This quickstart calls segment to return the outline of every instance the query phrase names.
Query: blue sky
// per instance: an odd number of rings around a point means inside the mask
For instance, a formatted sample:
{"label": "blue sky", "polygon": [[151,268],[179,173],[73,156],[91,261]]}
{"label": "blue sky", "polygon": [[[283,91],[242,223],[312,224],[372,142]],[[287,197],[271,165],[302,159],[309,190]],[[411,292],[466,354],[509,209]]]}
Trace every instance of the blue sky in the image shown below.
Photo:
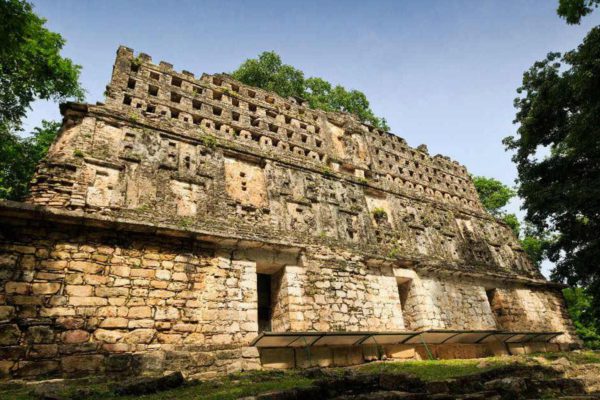
{"label": "blue sky", "polygon": [[[513,101],[524,71],[550,51],[567,51],[577,46],[591,27],[600,23],[600,11],[591,14],[578,26],[568,26],[555,12],[558,0],[382,1],[258,1],[52,0],[34,1],[36,13],[48,19],[48,28],[60,33],[67,41],[63,54],[83,66],[81,81],[86,90],[88,102],[102,101],[104,88],[109,81],[116,49],[121,44],[151,55],[154,61],[169,61],[178,70],[186,69],[197,74],[232,71],[244,60],[267,50],[274,50],[282,56],[284,62],[303,70],[307,76],[320,76],[334,83],[363,91],[367,95],[376,114],[386,118],[394,133],[406,139],[411,146],[427,143],[430,153],[447,155],[465,165],[472,174],[494,177],[512,186],[517,172],[501,143],[501,138],[515,133]],[[36,102],[25,127],[35,127],[41,119],[59,119],[58,105],[46,102]],[[518,211],[518,200],[511,204],[511,211]]]}

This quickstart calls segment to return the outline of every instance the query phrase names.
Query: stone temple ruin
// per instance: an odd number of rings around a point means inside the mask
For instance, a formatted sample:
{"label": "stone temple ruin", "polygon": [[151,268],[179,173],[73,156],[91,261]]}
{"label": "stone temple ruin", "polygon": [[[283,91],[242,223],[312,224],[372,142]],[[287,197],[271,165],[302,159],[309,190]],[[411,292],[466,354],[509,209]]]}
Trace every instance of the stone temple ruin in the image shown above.
{"label": "stone temple ruin", "polygon": [[245,85],[224,74],[195,76],[187,71],[177,72],[167,63],[153,64],[148,56],[120,46],[104,104],[61,104],[64,119],[60,134],[33,179],[29,198],[24,202],[0,202],[0,376],[28,378],[99,373],[134,374],[180,370],[199,377],[240,370],[354,364],[379,358],[468,357],[570,348],[579,344],[565,308],[559,285],[547,282],[526,257],[509,227],[484,212],[466,168],[444,156],[429,156],[426,146],[411,148],[399,137],[359,122],[353,115],[312,110],[301,99],[287,98]]}

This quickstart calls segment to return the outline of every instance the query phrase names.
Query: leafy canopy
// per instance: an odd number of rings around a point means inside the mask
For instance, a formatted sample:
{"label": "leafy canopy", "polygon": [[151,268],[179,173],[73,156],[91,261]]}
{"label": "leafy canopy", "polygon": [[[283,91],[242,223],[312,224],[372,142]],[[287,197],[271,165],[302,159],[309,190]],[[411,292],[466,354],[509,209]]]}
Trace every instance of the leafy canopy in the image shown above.
{"label": "leafy canopy", "polygon": [[512,160],[516,163],[520,184],[517,192],[523,198],[528,220],[537,231],[547,230],[558,233],[548,248],[549,259],[557,264],[552,278],[573,285],[587,286],[593,296],[596,309],[600,314],[600,270],[596,267],[600,256],[600,156],[600,27],[595,27],[589,32],[580,47],[561,56],[558,52],[549,54],[545,60],[537,62],[524,74],[522,85],[518,90],[519,97],[515,99],[516,115],[515,122],[519,125],[516,136],[503,139],[507,149],[515,152]]}
{"label": "leafy canopy", "polygon": [[30,3],[20,0],[0,0],[0,80],[0,129],[18,129],[31,103],[36,99],[44,99],[63,100],[70,97],[83,99],[83,91],[78,83],[80,67],[67,58],[61,57],[60,52],[66,41],[58,34],[47,30],[44,26],[45,20],[34,14]]}
{"label": "leafy canopy", "polygon": [[572,24],[579,24],[582,17],[587,15],[592,12],[594,8],[598,7],[600,4],[600,0],[559,0],[559,6],[557,10],[558,15],[566,19],[567,23]]}
{"label": "leafy canopy", "polygon": [[575,326],[578,336],[583,340],[586,347],[593,349],[600,349],[600,325],[595,317],[592,304],[594,299],[584,288],[576,287],[574,288],[567,288],[563,289],[563,293],[569,314]]}
{"label": "leafy canopy", "polygon": [[307,100],[311,108],[327,111],[341,111],[355,114],[362,121],[383,129],[389,130],[386,120],[375,116],[364,93],[357,90],[348,90],[339,85],[335,86],[321,78],[315,77],[305,78],[303,72],[289,65],[283,63],[280,56],[274,52],[264,52],[254,59],[249,59],[242,63],[232,74],[234,78],[246,84],[275,92],[284,97],[292,96]]}
{"label": "leafy canopy", "polygon": [[61,57],[60,52],[66,41],[58,34],[47,30],[44,26],[45,20],[34,14],[30,3],[19,0],[0,0],[0,197],[16,200],[21,199],[27,192],[27,186],[33,174],[37,162],[43,158],[60,127],[60,123],[44,121],[41,127],[35,129],[30,138],[17,135],[30,104],[36,99],[62,100],[72,97],[82,100],[83,92],[78,82],[80,67],[67,58]]}
{"label": "leafy canopy", "polygon": [[502,213],[501,209],[507,205],[510,200],[515,194],[514,190],[505,185],[501,182],[493,178],[489,178],[480,176],[475,176],[473,181],[482,203],[485,209],[496,217]]}
{"label": "leafy canopy", "polygon": [[530,224],[526,224],[522,231],[520,222],[515,214],[505,212],[504,208],[515,195],[515,191],[494,178],[490,178],[479,176],[473,177],[474,184],[484,208],[492,215],[503,220],[513,231],[515,235],[519,240],[523,249],[529,257],[532,262],[539,268],[545,256],[545,249],[548,244],[550,239],[546,233],[539,233],[531,228]]}
{"label": "leafy canopy", "polygon": [[0,198],[5,198],[15,200],[21,199],[27,194],[28,184],[32,177],[37,164],[46,154],[49,148],[56,136],[60,128],[61,123],[53,121],[42,121],[42,126],[35,128],[33,134],[26,138],[22,138],[2,130],[0,130]]}

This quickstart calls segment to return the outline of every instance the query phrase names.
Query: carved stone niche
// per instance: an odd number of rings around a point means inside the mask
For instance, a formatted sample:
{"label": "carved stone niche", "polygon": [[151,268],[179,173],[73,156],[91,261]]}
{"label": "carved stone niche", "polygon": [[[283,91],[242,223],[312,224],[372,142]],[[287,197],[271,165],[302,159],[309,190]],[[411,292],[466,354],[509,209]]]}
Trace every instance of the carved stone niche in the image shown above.
{"label": "carved stone niche", "polygon": [[360,233],[358,215],[341,210],[339,212],[339,223],[338,228],[340,232],[340,237],[346,240],[354,242],[358,241],[360,238]]}
{"label": "carved stone niche", "polygon": [[224,157],[224,161],[226,185],[228,195],[235,200],[243,204],[251,205],[258,208],[268,207],[268,200],[264,168],[258,164],[230,157]]}
{"label": "carved stone niche", "polygon": [[176,211],[178,216],[193,216],[197,215],[199,202],[204,196],[205,189],[203,185],[176,180],[171,180],[170,187],[171,185],[171,190],[175,198]]}
{"label": "carved stone niche", "polygon": [[116,207],[120,206],[122,197],[120,192],[117,187],[119,183],[120,170],[116,168],[86,163],[85,172],[87,176],[88,186],[86,196],[86,205],[94,207]]}
{"label": "carved stone niche", "polygon": [[376,226],[381,227],[385,227],[394,228],[393,220],[391,212],[391,208],[385,194],[382,193],[378,195],[376,194],[366,194],[365,197],[367,204],[372,223]]}
{"label": "carved stone niche", "polygon": [[179,146],[180,142],[170,139],[166,138],[162,138],[161,148],[162,154],[161,167],[167,169],[178,170]]}
{"label": "carved stone niche", "polygon": [[288,202],[287,205],[288,225],[287,227],[289,230],[298,232],[299,231],[304,232],[312,230],[315,226],[315,220],[312,208],[308,205],[292,202]]}

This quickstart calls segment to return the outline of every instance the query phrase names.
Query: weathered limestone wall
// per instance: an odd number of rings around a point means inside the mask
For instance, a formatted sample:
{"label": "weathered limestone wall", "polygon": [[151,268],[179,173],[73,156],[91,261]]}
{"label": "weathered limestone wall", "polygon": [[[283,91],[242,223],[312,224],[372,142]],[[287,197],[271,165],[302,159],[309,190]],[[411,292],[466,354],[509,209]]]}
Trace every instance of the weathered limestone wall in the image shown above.
{"label": "weathered limestone wall", "polygon": [[107,105],[70,105],[62,108],[65,118],[62,132],[35,176],[29,201],[35,204],[81,210],[91,214],[124,217],[141,221],[168,222],[231,235],[244,233],[256,238],[285,240],[300,243],[343,243],[347,248],[398,259],[437,263],[448,269],[466,270],[543,279],[527,259],[510,229],[484,212],[465,168],[441,156],[430,156],[423,145],[413,150],[399,137],[362,124],[350,115],[311,110],[294,99],[284,99],[271,93],[243,85],[224,75],[204,76],[198,80],[188,73],[177,73],[168,63],[152,64],[147,56],[134,57],[132,50],[120,47],[108,92]]}
{"label": "weathered limestone wall", "polygon": [[4,223],[0,228],[0,371],[4,375],[23,377],[45,374],[70,374],[95,371],[111,372],[174,369],[184,368],[189,373],[211,370],[226,371],[257,367],[256,358],[243,358],[242,353],[257,356],[256,350],[248,352],[244,349],[257,334],[256,309],[256,263],[233,260],[226,254],[203,248],[193,241],[149,237],[145,235],[68,227],[37,226],[30,220],[23,226],[10,226]]}
{"label": "weathered limestone wall", "polygon": [[427,276],[421,277],[415,276],[415,279],[411,282],[404,313],[410,319],[410,329],[414,330],[437,329],[475,330],[497,329],[497,327],[486,294],[485,288],[479,284],[470,280],[442,279],[438,277]]}
{"label": "weathered limestone wall", "polygon": [[[95,372],[118,373],[158,372],[173,369],[183,369],[190,374],[206,374],[259,367],[257,350],[248,346],[258,333],[257,296],[257,273],[272,273],[274,298],[273,331],[395,331],[437,328],[466,330],[495,329],[567,332],[558,341],[571,344],[576,341],[561,298],[548,290],[497,282],[492,301],[493,315],[486,294],[486,286],[469,279],[457,280],[446,276],[397,268],[389,264],[372,265],[341,250],[324,247],[311,247],[286,255],[260,248],[247,250],[219,250],[215,244],[191,239],[64,224],[31,219],[5,218],[0,233],[0,368],[3,376],[36,377],[43,375],[75,375]],[[410,289],[403,311],[399,286],[409,276]],[[501,325],[494,325],[494,314]]]}
{"label": "weathered limestone wall", "polygon": [[[27,203],[0,202],[0,375],[20,377],[93,373],[137,373],[181,369],[190,374],[208,374],[260,367],[257,349],[248,346],[259,330],[257,274],[270,275],[271,329],[275,331],[397,331],[425,329],[563,331],[560,342],[577,343],[561,296],[530,262],[509,227],[484,212],[465,167],[442,156],[430,156],[425,146],[410,148],[402,138],[366,125],[351,115],[310,110],[300,99],[286,98],[244,85],[225,75],[203,75],[199,80],[187,72],[177,73],[169,63],[152,64],[148,56],[120,47],[105,104],[62,104],[62,131],[35,175]],[[341,363],[373,358],[362,349],[315,349]],[[303,365],[302,354],[289,348],[293,365]],[[268,352],[262,353],[261,362],[268,364]]]}
{"label": "weathered limestone wall", "polygon": [[509,331],[529,330],[566,332],[557,339],[558,342],[571,343],[579,341],[574,332],[573,325],[569,317],[562,294],[557,290],[544,290],[528,288],[502,288],[491,291],[490,295],[493,312],[500,328]]}

